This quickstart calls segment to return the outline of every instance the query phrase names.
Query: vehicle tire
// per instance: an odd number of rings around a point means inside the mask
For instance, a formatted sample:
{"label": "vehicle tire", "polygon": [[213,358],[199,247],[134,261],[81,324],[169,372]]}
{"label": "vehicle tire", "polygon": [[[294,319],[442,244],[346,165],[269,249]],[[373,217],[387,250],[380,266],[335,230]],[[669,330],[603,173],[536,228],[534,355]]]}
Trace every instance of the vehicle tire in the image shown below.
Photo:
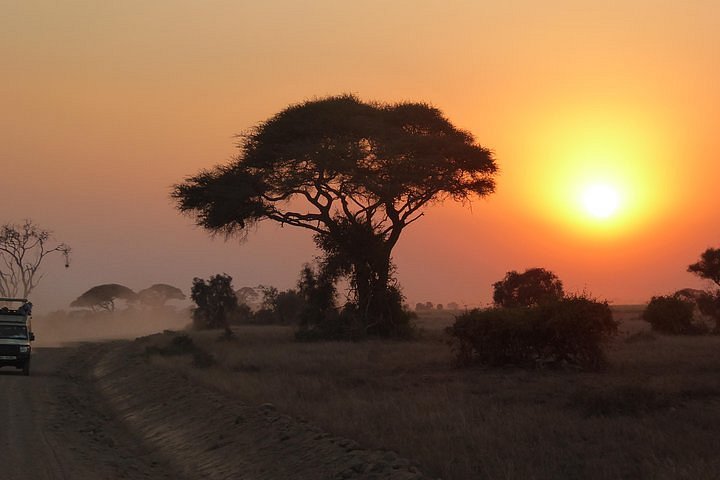
{"label": "vehicle tire", "polygon": [[30,374],[30,361],[28,361],[23,365],[22,372],[24,376],[29,376]]}

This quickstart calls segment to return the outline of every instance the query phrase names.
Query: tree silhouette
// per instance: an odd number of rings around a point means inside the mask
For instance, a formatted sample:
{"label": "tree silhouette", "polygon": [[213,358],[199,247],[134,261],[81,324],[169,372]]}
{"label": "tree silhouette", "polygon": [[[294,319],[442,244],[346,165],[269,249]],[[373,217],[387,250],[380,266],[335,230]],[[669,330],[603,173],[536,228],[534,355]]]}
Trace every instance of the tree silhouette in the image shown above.
{"label": "tree silhouette", "polygon": [[184,300],[186,297],[180,289],[171,285],[165,284],[155,284],[150,287],[142,290],[138,292],[138,298],[141,304],[151,307],[163,307],[167,301],[174,300]]}
{"label": "tree silhouette", "polygon": [[51,245],[51,232],[43,229],[30,220],[26,220],[21,224],[14,224],[8,223],[0,227],[0,297],[18,297],[27,298],[43,277],[39,270],[44,259],[49,255],[60,252],[65,258],[65,267],[69,266],[70,247],[63,243]]}
{"label": "tree silhouette", "polygon": [[118,284],[103,284],[91,288],[80,296],[70,304],[70,307],[77,308],[89,308],[94,311],[101,310],[105,310],[111,312],[115,310],[115,300],[120,299],[130,302],[137,300],[137,294],[132,290],[125,286]]}
{"label": "tree silhouette", "polygon": [[228,336],[233,336],[228,323],[230,316],[238,310],[238,301],[232,286],[232,277],[226,274],[216,274],[207,280],[200,278],[194,278],[191,291],[191,298],[197,305],[192,314],[194,327],[201,329],[223,328]]}
{"label": "tree silhouette", "polygon": [[701,278],[711,280],[720,288],[720,248],[708,248],[702,253],[699,261],[688,266],[687,271],[695,274]]}
{"label": "tree silhouette", "polygon": [[252,226],[264,219],[313,231],[317,245],[336,260],[337,273],[349,275],[354,291],[357,310],[380,333],[392,331],[394,310],[388,302],[401,297],[393,293],[392,252],[403,230],[421,217],[425,206],[448,199],[465,201],[493,193],[496,168],[491,152],[476,143],[472,135],[453,126],[438,109],[419,103],[380,104],[362,102],[354,96],[342,95],[290,106],[243,136],[239,154],[230,164],[203,171],[175,186],[172,194],[180,211],[194,215],[198,224],[214,233],[245,235]]}
{"label": "tree silhouette", "polygon": [[[688,266],[687,271],[695,274],[704,279],[712,280],[719,288],[720,286],[720,248],[708,248],[702,253],[699,261]],[[720,288],[714,291],[701,292],[696,298],[696,302],[701,312],[714,318],[716,323],[715,331],[720,333]]]}
{"label": "tree silhouette", "polygon": [[249,287],[245,286],[238,289],[235,293],[239,303],[247,305],[250,308],[256,310],[260,307],[261,301],[262,296],[260,291],[260,287]]}
{"label": "tree silhouette", "polygon": [[562,283],[554,273],[542,268],[531,268],[522,273],[511,271],[506,274],[504,279],[493,284],[493,300],[496,306],[505,307],[524,307],[538,305],[546,302],[563,298],[564,294]]}

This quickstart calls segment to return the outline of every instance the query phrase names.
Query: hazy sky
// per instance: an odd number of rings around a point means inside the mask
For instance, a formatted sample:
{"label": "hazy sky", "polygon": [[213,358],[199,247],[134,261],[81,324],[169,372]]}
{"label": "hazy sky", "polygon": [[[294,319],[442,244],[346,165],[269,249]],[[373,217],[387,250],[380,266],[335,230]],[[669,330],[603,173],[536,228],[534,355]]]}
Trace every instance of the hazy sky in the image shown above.
{"label": "hazy sky", "polygon": [[[424,219],[407,228],[395,252],[398,274],[409,301],[483,303],[491,299],[491,284],[509,270],[540,266],[554,270],[571,290],[586,290],[617,303],[637,302],[687,286],[703,286],[684,270],[707,246],[720,246],[717,184],[720,177],[720,137],[717,117],[720,101],[720,1],[606,1],[304,1],[66,1],[0,0],[0,57],[3,63],[0,84],[0,165],[3,181],[0,222],[33,219],[73,246],[72,266],[64,270],[59,257],[48,262],[47,276],[32,298],[42,311],[61,308],[91,286],[112,281],[138,290],[156,282],[173,283],[187,292],[193,277],[225,272],[234,276],[236,287],[268,283],[285,289],[295,283],[301,265],[316,255],[308,232],[264,224],[244,242],[214,240],[175,211],[168,194],[172,185],[203,168],[227,161],[235,153],[234,136],[291,104],[316,97],[351,92],[368,101],[428,101],[494,151],[501,170],[497,193],[470,206],[448,205],[429,209]],[[582,212],[581,196],[587,185],[611,185],[620,197],[617,214],[603,221]]]}

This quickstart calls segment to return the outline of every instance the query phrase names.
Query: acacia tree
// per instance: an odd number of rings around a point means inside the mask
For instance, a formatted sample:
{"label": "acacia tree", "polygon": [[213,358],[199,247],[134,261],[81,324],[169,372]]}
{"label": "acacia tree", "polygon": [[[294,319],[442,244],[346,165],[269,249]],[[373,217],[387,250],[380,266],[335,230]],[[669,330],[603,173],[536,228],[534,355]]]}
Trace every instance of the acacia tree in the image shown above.
{"label": "acacia tree", "polygon": [[163,307],[167,301],[174,300],[184,300],[186,297],[180,289],[171,285],[165,284],[155,284],[138,292],[138,298],[141,304],[155,308]]}
{"label": "acacia tree", "polygon": [[688,272],[693,273],[702,278],[713,281],[720,288],[720,248],[708,248],[702,253],[699,261],[688,266]]}
{"label": "acacia tree", "polygon": [[251,310],[256,310],[260,308],[262,301],[262,296],[261,294],[262,290],[262,286],[254,287],[248,287],[246,286],[239,289],[235,292],[235,294],[238,300],[239,304],[244,304],[248,306]]}
{"label": "acacia tree", "polygon": [[80,296],[70,304],[70,307],[77,308],[87,307],[93,311],[104,310],[112,313],[115,309],[115,300],[120,299],[130,302],[137,300],[137,295],[134,291],[127,287],[119,284],[103,284],[91,288]]}
{"label": "acacia tree", "polygon": [[[708,248],[702,253],[699,261],[688,266],[688,272],[693,273],[704,279],[710,280],[720,287],[720,252],[720,248]],[[709,291],[701,292],[697,295],[695,300],[701,312],[714,318],[716,323],[715,331],[720,333],[720,288],[718,288],[713,291]]]}
{"label": "acacia tree", "polygon": [[542,268],[531,268],[522,273],[515,271],[507,272],[504,279],[493,284],[493,301],[496,306],[503,307],[528,307],[563,298],[564,292],[561,280],[552,272]]}
{"label": "acacia tree", "polygon": [[44,276],[40,272],[41,264],[47,256],[56,253],[62,254],[65,259],[65,267],[69,266],[70,247],[65,243],[52,244],[51,232],[40,227],[30,220],[26,220],[21,224],[6,223],[0,229],[0,297],[18,297],[27,298]]}
{"label": "acacia tree", "polygon": [[471,134],[452,125],[438,109],[422,103],[379,104],[363,102],[350,94],[306,102],[291,106],[241,136],[240,153],[228,164],[205,170],[175,186],[172,195],[181,211],[195,216],[197,224],[215,233],[244,236],[257,222],[268,220],[313,231],[319,247],[325,251],[337,268],[337,275],[348,274],[355,291],[356,307],[368,325],[376,326],[379,333],[391,332],[393,320],[389,302],[399,297],[393,289],[392,251],[406,227],[419,219],[427,205],[449,199],[463,202],[492,193],[497,168],[491,151],[477,144]]}

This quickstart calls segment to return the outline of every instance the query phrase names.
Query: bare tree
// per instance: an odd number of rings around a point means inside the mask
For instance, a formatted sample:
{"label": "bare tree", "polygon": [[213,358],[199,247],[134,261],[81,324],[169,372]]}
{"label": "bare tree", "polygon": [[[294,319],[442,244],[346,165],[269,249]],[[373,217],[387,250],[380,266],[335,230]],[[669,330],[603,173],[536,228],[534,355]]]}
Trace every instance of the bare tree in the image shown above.
{"label": "bare tree", "polygon": [[18,297],[27,298],[44,276],[40,271],[41,264],[48,255],[55,253],[61,253],[65,260],[65,267],[69,266],[70,247],[64,243],[54,244],[52,241],[51,232],[40,227],[30,220],[26,220],[21,224],[6,223],[0,229],[0,296],[7,297]]}

